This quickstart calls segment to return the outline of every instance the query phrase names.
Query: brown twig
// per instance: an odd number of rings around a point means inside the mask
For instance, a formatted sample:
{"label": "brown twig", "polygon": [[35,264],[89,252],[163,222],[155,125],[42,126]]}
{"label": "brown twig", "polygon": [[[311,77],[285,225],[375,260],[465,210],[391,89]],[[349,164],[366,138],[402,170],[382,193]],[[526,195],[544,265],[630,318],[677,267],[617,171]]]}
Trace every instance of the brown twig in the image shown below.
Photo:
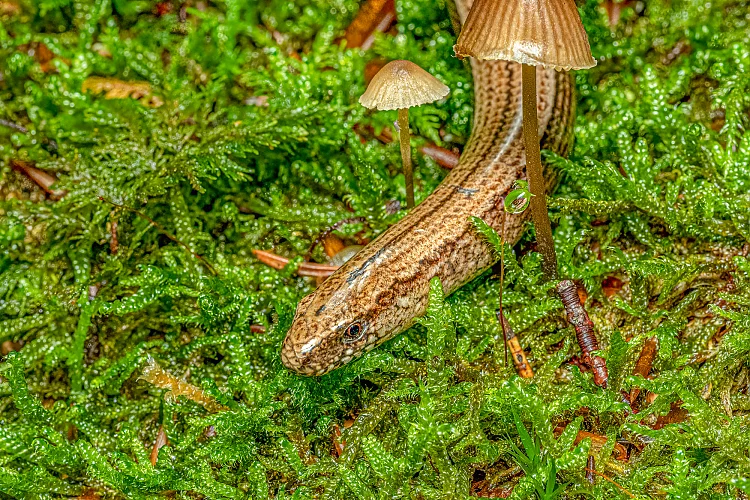
{"label": "brown twig", "polygon": [[446,169],[453,169],[459,164],[459,154],[455,152],[431,143],[427,143],[418,148],[419,151],[425,155],[431,158],[442,167]]}
{"label": "brown twig", "polygon": [[[633,371],[633,375],[639,375],[644,378],[648,377],[657,353],[657,343],[655,337],[646,338],[640,354]],[[630,399],[631,407],[633,407],[640,392],[640,387],[632,387],[629,398]]]}
{"label": "brown twig", "polygon": [[575,328],[577,340],[583,354],[582,360],[586,366],[592,369],[595,384],[606,389],[608,380],[608,374],[605,360],[599,356],[591,356],[592,352],[599,350],[599,344],[594,331],[594,326],[582,304],[575,285],[572,280],[562,280],[557,285],[556,289],[567,313],[567,319]]}
{"label": "brown twig", "polygon": [[333,434],[331,438],[332,442],[332,448],[333,454],[337,459],[344,453],[346,443],[345,440],[341,439],[341,432],[340,427],[336,424],[334,424],[333,429]]}
{"label": "brown twig", "polygon": [[634,0],[627,0],[620,2],[612,0],[608,0],[608,1],[604,3],[604,7],[607,13],[608,20],[611,27],[613,27],[619,24],[621,13],[622,10],[635,4]]}
{"label": "brown twig", "polygon": [[637,498],[631,492],[611,479],[607,476],[601,473],[596,471],[595,469],[591,469],[587,467],[586,472],[590,472],[604,479],[615,486],[631,498]]}
{"label": "brown twig", "polygon": [[667,425],[679,423],[683,422],[688,419],[689,413],[686,409],[682,408],[682,401],[676,401],[671,403],[670,410],[666,415],[660,416],[656,419],[656,421],[651,427],[656,430],[662,429]]}
{"label": "brown twig", "polygon": [[344,37],[349,48],[361,48],[365,50],[369,49],[373,42],[374,38],[376,32],[385,32],[396,19],[396,12],[394,0],[368,0],[360,9],[358,13],[352,22],[347,28]]}
{"label": "brown twig", "polygon": [[[339,266],[334,266],[309,262],[302,262],[297,270],[297,274],[301,276],[314,277],[327,277],[337,270]],[[275,269],[282,270],[291,260],[268,251],[254,249],[252,252],[261,262]]]}
{"label": "brown twig", "polygon": [[174,242],[181,246],[206,266],[213,275],[218,275],[217,271],[210,262],[209,262],[203,257],[195,252],[186,244],[171,234],[160,224],[141,211],[137,209],[121,204],[116,203],[101,196],[97,197],[102,201],[115,207],[130,211],[149,222],[162,234]]}

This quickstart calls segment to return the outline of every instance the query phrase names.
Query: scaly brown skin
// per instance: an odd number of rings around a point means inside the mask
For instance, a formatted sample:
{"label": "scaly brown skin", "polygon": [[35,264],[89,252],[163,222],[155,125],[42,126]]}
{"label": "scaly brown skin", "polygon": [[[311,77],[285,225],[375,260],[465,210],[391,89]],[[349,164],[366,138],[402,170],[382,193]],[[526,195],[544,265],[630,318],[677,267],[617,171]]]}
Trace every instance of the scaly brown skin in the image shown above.
{"label": "scaly brown skin", "polygon": [[[503,61],[472,61],[475,95],[474,129],[458,164],[432,194],[400,221],[378,237],[321,284],[317,290],[300,301],[291,327],[284,341],[281,354],[285,366],[302,375],[321,375],[346,363],[408,328],[425,312],[428,302],[429,280],[438,275],[447,296],[491,266],[496,260],[494,254],[470,223],[470,215],[480,218],[501,232],[503,202],[515,180],[526,178],[524,149],[522,136],[521,65]],[[543,148],[565,155],[570,144],[574,111],[571,77],[567,74],[539,68],[537,72],[539,128]],[[525,216],[512,216],[506,221],[504,239],[515,243],[523,231]],[[456,6],[463,22],[470,7],[470,0],[456,0]],[[557,177],[548,169],[544,175],[550,189]]]}

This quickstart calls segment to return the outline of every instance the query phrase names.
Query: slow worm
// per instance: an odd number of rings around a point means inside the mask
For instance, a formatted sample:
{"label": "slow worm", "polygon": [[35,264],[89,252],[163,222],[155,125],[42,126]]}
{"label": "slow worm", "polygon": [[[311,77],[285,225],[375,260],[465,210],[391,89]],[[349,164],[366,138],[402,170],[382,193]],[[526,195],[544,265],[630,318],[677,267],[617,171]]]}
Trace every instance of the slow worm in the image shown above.
{"label": "slow worm", "polygon": [[[439,276],[446,296],[474,278],[493,264],[496,259],[488,245],[471,225],[470,216],[480,217],[500,233],[503,201],[517,179],[526,179],[522,132],[521,89],[521,65],[512,62],[471,60],[475,94],[475,107],[472,133],[458,164],[431,195],[407,215],[364,248],[298,304],[293,323],[284,341],[281,354],[284,365],[294,371],[306,375],[321,375],[350,361],[411,326],[427,309],[430,278]],[[543,148],[565,155],[571,142],[574,113],[573,89],[569,73],[537,68],[539,133]],[[517,241],[523,230],[525,218],[519,214],[506,220],[503,237],[510,242]],[[462,23],[468,13],[472,0],[456,0],[457,10]],[[555,173],[548,168],[545,174],[549,189],[556,180]]]}

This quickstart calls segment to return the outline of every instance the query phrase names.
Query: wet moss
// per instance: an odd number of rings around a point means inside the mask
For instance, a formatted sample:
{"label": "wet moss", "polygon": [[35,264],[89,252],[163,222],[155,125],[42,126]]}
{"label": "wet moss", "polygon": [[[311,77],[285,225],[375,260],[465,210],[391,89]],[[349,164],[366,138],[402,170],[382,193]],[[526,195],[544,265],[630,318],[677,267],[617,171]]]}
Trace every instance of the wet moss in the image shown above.
{"label": "wet moss", "polygon": [[[562,274],[580,282],[599,333],[612,380],[608,390],[599,389],[576,363],[579,352],[556,298],[551,298],[528,234],[507,254],[504,307],[537,376],[523,381],[503,360],[503,342],[497,321],[498,279],[489,272],[446,299],[435,285],[427,317],[417,326],[355,362],[322,378],[300,378],[281,368],[279,348],[297,301],[316,286],[313,280],[263,266],[250,251],[268,247],[298,263],[322,230],[355,215],[369,222],[344,226],[336,233],[348,241],[376,235],[399,217],[386,211],[388,201],[404,198],[397,146],[361,139],[355,128],[391,129],[396,114],[366,112],[358,103],[368,61],[410,58],[453,89],[446,102],[417,109],[411,119],[417,135],[446,147],[462,148],[470,132],[473,99],[470,72],[450,54],[455,38],[444,2],[397,0],[399,23],[367,51],[348,49],[338,40],[360,6],[353,0],[154,2],[32,0],[0,3],[0,155],[4,161],[0,189],[0,340],[5,358],[0,367],[0,497],[45,498],[95,493],[106,498],[195,497],[222,498],[459,498],[513,491],[512,498],[540,497],[562,485],[566,498],[746,498],[750,491],[750,363],[750,197],[750,30],[746,0],[623,2],[619,22],[610,27],[605,6],[593,0],[580,5],[598,67],[577,74],[578,102],[575,146],[569,159],[546,156],[565,176],[551,203]],[[214,411],[138,379],[150,358],[227,411]],[[433,160],[416,155],[417,199],[427,196],[446,174]],[[12,164],[21,161],[54,175],[65,196],[55,201]],[[647,377],[633,374],[645,343],[654,338],[658,348]],[[169,439],[152,466],[149,454],[161,427]],[[594,456],[598,475],[593,486],[586,479],[588,455]],[[581,429],[608,439],[575,439]],[[622,396],[637,394],[632,411]]]}

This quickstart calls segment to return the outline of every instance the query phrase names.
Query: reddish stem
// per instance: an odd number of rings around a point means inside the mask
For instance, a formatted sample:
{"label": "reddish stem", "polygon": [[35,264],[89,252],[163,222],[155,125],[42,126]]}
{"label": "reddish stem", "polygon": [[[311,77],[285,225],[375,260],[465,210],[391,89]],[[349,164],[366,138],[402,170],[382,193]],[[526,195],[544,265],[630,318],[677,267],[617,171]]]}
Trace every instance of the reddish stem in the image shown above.
{"label": "reddish stem", "polygon": [[540,153],[540,141],[538,131],[538,107],[536,87],[536,66],[522,64],[522,82],[523,134],[526,159],[526,170],[530,190],[533,195],[530,201],[530,208],[536,234],[536,239],[542,259],[542,268],[545,280],[552,280],[557,278],[557,260],[546,201],[546,191]]}

